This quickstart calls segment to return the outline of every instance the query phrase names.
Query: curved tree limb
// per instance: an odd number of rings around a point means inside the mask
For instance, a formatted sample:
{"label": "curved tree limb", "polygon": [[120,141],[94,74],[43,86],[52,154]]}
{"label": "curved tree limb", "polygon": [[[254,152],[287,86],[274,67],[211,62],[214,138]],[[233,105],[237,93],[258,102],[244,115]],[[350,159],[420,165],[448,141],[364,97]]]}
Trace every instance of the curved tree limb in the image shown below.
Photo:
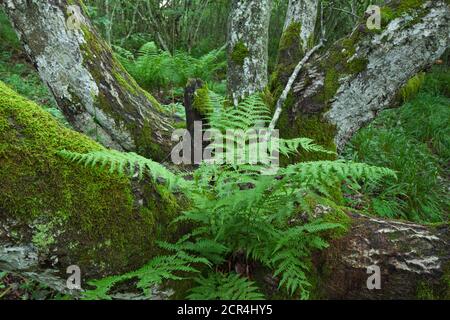
{"label": "curved tree limb", "polygon": [[88,19],[81,1],[47,1],[1,0],[0,5],[5,10],[22,42],[26,52],[38,71],[41,78],[47,84],[54,96],[58,105],[74,128],[98,140],[106,146],[127,151],[137,151],[154,159],[163,159],[169,152],[171,143],[172,119],[164,113],[156,100],[149,94],[141,89],[115,58],[111,49],[99,36]]}

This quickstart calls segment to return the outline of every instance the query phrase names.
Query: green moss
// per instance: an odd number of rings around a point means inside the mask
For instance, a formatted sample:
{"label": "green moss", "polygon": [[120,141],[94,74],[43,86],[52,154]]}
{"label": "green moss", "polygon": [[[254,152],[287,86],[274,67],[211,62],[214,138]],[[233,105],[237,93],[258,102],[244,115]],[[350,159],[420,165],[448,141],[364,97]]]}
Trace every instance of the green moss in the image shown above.
{"label": "green moss", "polygon": [[280,51],[287,50],[291,49],[294,45],[297,49],[301,50],[301,41],[300,36],[301,30],[301,26],[300,22],[294,22],[289,25],[283,33],[281,38],[280,40],[279,49]]}
{"label": "green moss", "polygon": [[[381,13],[382,25],[383,27],[389,24],[393,20],[402,16],[403,14],[412,12],[414,10],[420,9],[425,2],[424,0],[396,0],[381,8]],[[418,15],[419,16],[423,15],[420,12]]]}
{"label": "green moss", "polygon": [[304,54],[302,47],[301,38],[300,39],[301,24],[299,23],[293,23],[285,29],[281,37],[280,41],[276,67],[271,77],[270,83],[270,87],[275,96],[279,97],[296,66],[302,58]]}
{"label": "green moss", "polygon": [[206,115],[211,112],[210,107],[211,103],[210,101],[209,90],[206,85],[204,87],[197,89],[194,95],[193,108],[201,115]]}
{"label": "green moss", "polygon": [[444,288],[443,294],[442,297],[443,299],[450,300],[450,263],[447,263],[445,267],[444,265],[443,271],[444,269],[444,274],[442,277],[441,282]]}
{"label": "green moss", "polygon": [[149,120],[146,120],[142,127],[130,126],[130,130],[135,138],[136,150],[139,154],[147,155],[153,160],[157,161],[161,161],[165,159],[167,155],[165,151],[162,148],[160,144],[154,142],[153,137],[153,130]]}
{"label": "green moss", "polygon": [[56,241],[54,237],[54,230],[55,226],[53,221],[50,221],[52,222],[42,224],[38,224],[35,226],[36,230],[33,235],[32,239],[32,243],[38,248],[42,251],[48,251],[51,245],[53,245]]}
{"label": "green moss", "polygon": [[[314,142],[332,151],[336,151],[336,147],[334,142],[334,138],[336,130],[335,126],[323,120],[322,113],[314,114],[300,114],[296,119],[291,119],[288,111],[282,113],[278,123],[278,127],[280,131],[280,136],[287,139],[291,138],[306,137],[314,140]],[[280,161],[282,165],[287,165],[292,163],[322,160],[335,160],[337,156],[321,153],[300,151],[299,153],[288,158],[282,157]],[[289,110],[293,103],[294,96],[290,93],[284,107],[285,110]]]}
{"label": "green moss", "polygon": [[329,68],[326,72],[324,82],[323,96],[322,97],[323,101],[327,101],[333,98],[335,95],[340,86],[339,81],[340,76],[336,69],[334,68]]}
{"label": "green moss", "polygon": [[334,97],[340,86],[339,79],[346,76],[352,75],[356,75],[364,70],[368,64],[368,60],[363,57],[355,57],[356,51],[356,45],[361,38],[360,32],[355,31],[351,36],[340,41],[333,46],[329,51],[330,52],[326,59],[322,62],[321,66],[325,72],[324,88],[322,93],[318,95],[317,100],[327,104],[330,99]]}
{"label": "green moss", "polygon": [[241,41],[240,41],[235,44],[231,54],[231,58],[234,63],[243,67],[245,59],[249,56],[250,52],[246,45]]}
{"label": "green moss", "polygon": [[101,146],[85,136],[70,130],[60,125],[47,113],[34,103],[20,96],[0,82],[0,190],[0,207],[3,214],[0,218],[2,225],[13,218],[20,225],[30,225],[32,230],[27,235],[29,241],[46,250],[58,248],[74,260],[69,261],[59,260],[63,264],[78,264],[87,275],[91,272],[119,272],[134,269],[147,261],[155,252],[155,242],[168,222],[180,210],[175,200],[165,191],[162,197],[152,184],[143,192],[144,206],[137,205],[132,184],[128,178],[112,175],[107,172],[85,168],[61,158],[56,153],[62,149],[82,153],[103,150]]}
{"label": "green moss", "polygon": [[422,281],[418,283],[417,290],[417,298],[420,300],[435,300],[436,298],[435,296],[432,287],[427,283]]}

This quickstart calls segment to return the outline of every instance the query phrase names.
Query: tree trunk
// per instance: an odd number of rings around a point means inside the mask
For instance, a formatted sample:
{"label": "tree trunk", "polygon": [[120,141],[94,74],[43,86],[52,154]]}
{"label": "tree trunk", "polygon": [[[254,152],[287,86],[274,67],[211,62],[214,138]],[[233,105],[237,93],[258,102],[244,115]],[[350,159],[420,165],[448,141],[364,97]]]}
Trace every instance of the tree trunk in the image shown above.
{"label": "tree trunk", "polygon": [[106,146],[120,150],[135,151],[155,159],[164,159],[170,150],[170,139],[172,130],[171,119],[165,114],[156,100],[149,94],[141,89],[115,58],[109,46],[100,38],[87,17],[82,1],[69,1],[65,0],[49,1],[0,0],[0,5],[4,8],[23,44],[26,52],[38,71],[43,81],[48,85],[56,100],[58,105],[74,128],[94,138]]}
{"label": "tree trunk", "polygon": [[235,105],[243,98],[256,92],[260,91],[266,87],[268,79],[267,71],[268,63],[268,31],[270,19],[271,1],[269,0],[254,1],[238,0],[233,0],[229,19],[228,42],[228,92]]}
{"label": "tree trunk", "polygon": [[58,155],[58,151],[65,150],[84,153],[105,150],[102,146],[87,137],[59,125],[51,116],[34,103],[20,96],[0,81],[0,270],[18,272],[60,291],[66,291],[67,268],[72,265],[80,266],[83,281],[135,270],[150,260],[158,251],[156,242],[177,233],[169,224],[186,204],[182,197],[175,197],[165,186],[149,181],[140,181],[104,171],[87,168],[71,162]]}
{"label": "tree trunk", "polygon": [[[449,46],[450,20],[450,6],[444,1],[424,1],[419,5],[406,9],[403,1],[394,1],[387,7],[383,7],[381,12],[390,12],[390,18],[383,19],[383,27],[381,31],[367,29],[365,22],[360,24],[350,36],[335,43],[326,53],[311,60],[298,77],[280,119],[279,125],[281,137],[296,137],[300,136],[312,138],[319,144],[341,151],[345,145],[355,132],[375,118],[380,111],[392,105],[399,90],[417,73],[434,63]],[[318,155],[301,154],[301,158],[296,160],[315,160]]]}
{"label": "tree trunk", "polygon": [[269,87],[275,98],[279,97],[283,91],[285,85],[286,85],[299,61],[301,61],[305,54],[314,44],[314,34],[317,18],[319,4],[317,0],[290,0],[288,7],[283,31],[279,45],[276,68],[271,78]]}
{"label": "tree trunk", "polygon": [[[332,299],[450,299],[450,232],[448,223],[440,226],[426,226],[397,221],[388,221],[384,219],[355,214],[352,217],[352,227],[347,235],[333,242],[330,248],[320,253],[315,262],[318,273],[316,292],[317,298]],[[373,273],[373,266],[379,267],[381,288],[369,290],[367,285],[368,279]]]}
{"label": "tree trunk", "polygon": [[286,17],[284,28],[284,32],[293,32],[293,35],[297,35],[300,39],[299,47],[304,51],[313,45],[315,28],[318,15],[319,4],[319,0],[290,0]]}

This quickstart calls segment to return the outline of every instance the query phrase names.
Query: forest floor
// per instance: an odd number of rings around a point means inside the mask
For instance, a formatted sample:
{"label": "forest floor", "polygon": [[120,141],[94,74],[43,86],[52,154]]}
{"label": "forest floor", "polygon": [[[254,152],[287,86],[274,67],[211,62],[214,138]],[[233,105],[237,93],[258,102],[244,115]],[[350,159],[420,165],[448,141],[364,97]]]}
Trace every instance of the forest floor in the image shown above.
{"label": "forest floor", "polygon": [[[348,187],[345,191],[347,204],[362,211],[383,217],[401,219],[423,223],[438,223],[448,221],[449,216],[450,166],[450,94],[449,90],[450,74],[447,66],[441,65],[420,74],[410,81],[399,97],[398,102],[400,107],[386,111],[373,123],[359,132],[352,140],[343,156],[348,159],[390,168],[397,171],[399,179],[383,181],[380,185],[354,190]],[[68,126],[47,88],[40,80],[37,74],[19,50],[1,51],[0,53],[0,79],[19,93],[36,102],[55,117],[61,124]],[[63,299],[68,298],[25,278],[0,271],[0,299]]]}

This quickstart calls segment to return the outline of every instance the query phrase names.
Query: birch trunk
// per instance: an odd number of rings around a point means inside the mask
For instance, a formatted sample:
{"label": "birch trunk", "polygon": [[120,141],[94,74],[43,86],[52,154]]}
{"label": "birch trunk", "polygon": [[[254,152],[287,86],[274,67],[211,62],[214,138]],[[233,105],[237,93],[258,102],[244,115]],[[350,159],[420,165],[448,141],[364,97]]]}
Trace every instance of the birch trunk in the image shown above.
{"label": "birch trunk", "polygon": [[[382,9],[393,13],[394,17],[383,21],[382,30],[369,30],[364,22],[357,26],[352,34],[334,44],[327,52],[312,59],[307,63],[295,82],[280,119],[279,126],[283,137],[302,136],[308,137],[329,148],[341,151],[353,134],[376,117],[379,112],[393,104],[397,94],[410,78],[431,65],[440,58],[449,45],[450,23],[450,6],[444,1],[424,1],[413,7],[405,9],[405,1],[397,1]],[[303,158],[297,160],[314,160],[317,155],[313,155],[308,159],[306,154],[302,154]]]}
{"label": "birch trunk", "polygon": [[268,63],[268,31],[270,19],[271,1],[269,0],[254,1],[238,0],[233,0],[229,19],[228,42],[228,92],[235,105],[243,98],[256,92],[260,91],[267,85],[268,79],[267,71]]}
{"label": "birch trunk", "polygon": [[75,129],[94,138],[106,146],[125,151],[135,151],[155,159],[163,159],[169,151],[172,127],[170,118],[165,114],[156,100],[149,94],[141,89],[115,58],[109,46],[98,35],[84,12],[84,6],[81,1],[68,1],[64,0],[50,1],[1,0],[0,5],[5,10],[22,42],[26,52],[38,71],[43,81],[48,85],[56,100],[58,105]]}

